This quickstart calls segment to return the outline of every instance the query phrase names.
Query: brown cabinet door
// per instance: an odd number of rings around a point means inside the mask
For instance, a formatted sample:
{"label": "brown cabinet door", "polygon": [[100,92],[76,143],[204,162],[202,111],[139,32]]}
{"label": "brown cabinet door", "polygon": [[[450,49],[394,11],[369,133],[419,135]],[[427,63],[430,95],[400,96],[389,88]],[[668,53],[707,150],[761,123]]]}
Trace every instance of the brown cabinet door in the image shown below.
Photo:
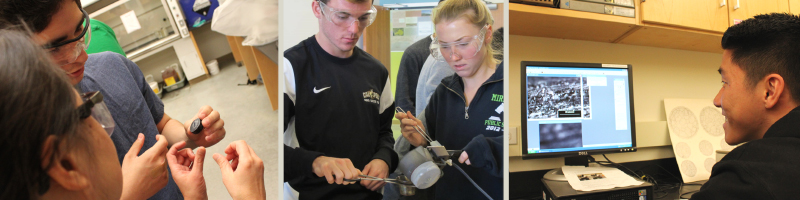
{"label": "brown cabinet door", "polygon": [[722,3],[727,0],[646,0],[640,5],[642,22],[646,24],[658,24],[696,29],[723,32],[728,28],[728,5]]}
{"label": "brown cabinet door", "polygon": [[729,22],[731,26],[736,24],[742,21],[757,15],[762,14],[777,12],[783,13],[785,12],[789,12],[789,0],[728,0],[729,18],[730,18]]}
{"label": "brown cabinet door", "polygon": [[796,15],[800,15],[800,0],[789,0],[790,12]]}

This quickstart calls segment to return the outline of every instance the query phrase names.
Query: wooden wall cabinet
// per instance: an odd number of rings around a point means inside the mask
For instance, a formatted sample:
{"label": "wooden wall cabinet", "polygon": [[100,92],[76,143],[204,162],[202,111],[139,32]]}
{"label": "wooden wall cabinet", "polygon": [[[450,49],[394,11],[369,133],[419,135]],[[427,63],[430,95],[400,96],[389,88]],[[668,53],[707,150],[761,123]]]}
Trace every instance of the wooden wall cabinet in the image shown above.
{"label": "wooden wall cabinet", "polygon": [[391,19],[389,10],[381,6],[375,6],[378,11],[377,17],[373,23],[364,30],[363,39],[364,50],[382,63],[387,70],[391,72],[391,47],[390,43],[391,31]]}
{"label": "wooden wall cabinet", "polygon": [[777,12],[791,12],[795,14],[800,14],[800,0],[634,0],[637,8],[636,18],[625,17],[570,10],[549,8],[512,3],[509,7],[509,28],[510,34],[527,36],[582,40],[668,48],[717,53],[723,52],[719,44],[723,33],[736,22],[751,18],[756,15]]}
{"label": "wooden wall cabinet", "polygon": [[634,18],[563,9],[560,9],[511,3],[509,6],[509,26],[507,29],[511,35],[518,35],[566,39],[584,40],[602,42],[612,42],[616,40],[636,26],[636,19]]}
{"label": "wooden wall cabinet", "polygon": [[724,32],[729,25],[728,20],[728,4],[723,2],[727,0],[647,0],[640,3],[640,13],[643,24],[654,24],[665,25],[717,32]]}
{"label": "wooden wall cabinet", "polygon": [[757,15],[762,14],[777,12],[782,13],[789,12],[789,0],[728,0],[729,22],[730,26],[737,24],[742,21],[753,17]]}

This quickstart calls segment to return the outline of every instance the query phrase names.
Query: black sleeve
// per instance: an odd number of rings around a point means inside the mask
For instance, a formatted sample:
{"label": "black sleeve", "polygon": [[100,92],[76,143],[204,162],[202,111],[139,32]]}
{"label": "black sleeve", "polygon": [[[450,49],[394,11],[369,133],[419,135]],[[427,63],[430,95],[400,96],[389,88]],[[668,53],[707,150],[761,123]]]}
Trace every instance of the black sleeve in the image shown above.
{"label": "black sleeve", "polygon": [[309,176],[313,176],[313,169],[312,165],[314,160],[318,157],[325,154],[318,152],[310,151],[300,148],[294,148],[284,145],[284,181],[286,181],[301,177]]}
{"label": "black sleeve", "polygon": [[378,139],[373,159],[380,159],[384,161],[389,168],[389,172],[395,171],[399,162],[398,154],[393,149],[395,142],[392,129],[392,119],[394,118],[395,106],[396,105],[391,92],[391,83],[389,77],[389,72],[381,65],[382,72],[381,79],[383,83],[383,88],[381,91],[381,97],[379,105],[379,111],[378,115],[379,119]]}
{"label": "black sleeve", "polygon": [[283,131],[285,132],[288,128],[291,120],[294,117],[295,113],[294,104],[288,94],[284,93],[284,111],[283,115],[284,117],[284,121],[283,123],[284,127]]}
{"label": "black sleeve", "polygon": [[478,135],[471,140],[463,150],[466,151],[472,166],[484,170],[497,177],[503,177],[503,154],[504,150],[503,145],[504,136],[492,137],[484,137],[484,135]]}
{"label": "black sleeve", "polygon": [[702,186],[700,190],[691,196],[691,200],[724,199],[778,199],[773,196],[765,186],[765,183],[754,174],[755,170],[748,169],[747,164],[743,162],[735,161],[719,161],[713,168],[711,178]]}
{"label": "black sleeve", "polygon": [[[300,148],[301,147],[294,148],[284,145],[284,180],[287,181],[300,177],[311,176],[313,175],[312,163],[317,157],[325,155],[320,152],[310,151]],[[284,93],[284,132],[285,132],[294,116],[294,104],[288,95]]]}
{"label": "black sleeve", "polygon": [[392,172],[396,170],[399,160],[397,153],[393,150],[394,142],[393,132],[391,128],[392,124],[392,120],[394,116],[394,111],[395,105],[393,102],[384,112],[380,114],[380,121],[381,125],[379,133],[379,139],[378,144],[375,155],[374,154],[373,159],[380,159],[386,162],[389,167],[389,172]]}
{"label": "black sleeve", "polygon": [[397,77],[395,98],[396,106],[401,108],[404,110],[409,111],[416,116],[415,110],[416,88],[421,69],[425,61],[424,58],[420,59],[418,49],[412,48],[405,49],[405,51],[401,59]]}

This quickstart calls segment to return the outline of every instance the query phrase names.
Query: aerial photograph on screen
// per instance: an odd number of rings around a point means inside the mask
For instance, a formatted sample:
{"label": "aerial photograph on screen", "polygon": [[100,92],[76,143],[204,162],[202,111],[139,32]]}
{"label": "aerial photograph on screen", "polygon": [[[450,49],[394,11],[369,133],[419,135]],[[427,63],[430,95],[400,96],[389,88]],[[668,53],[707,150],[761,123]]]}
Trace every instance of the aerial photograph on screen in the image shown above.
{"label": "aerial photograph on screen", "polygon": [[527,89],[528,119],[546,119],[569,118],[591,118],[589,101],[590,91],[586,83],[586,77],[546,77],[532,76],[527,78]]}

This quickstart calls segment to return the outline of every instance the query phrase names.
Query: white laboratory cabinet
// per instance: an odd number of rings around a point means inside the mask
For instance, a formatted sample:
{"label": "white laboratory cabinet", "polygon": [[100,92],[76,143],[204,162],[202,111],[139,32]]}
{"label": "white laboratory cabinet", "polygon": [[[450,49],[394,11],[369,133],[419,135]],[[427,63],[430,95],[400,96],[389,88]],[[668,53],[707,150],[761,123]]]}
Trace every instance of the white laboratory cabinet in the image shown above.
{"label": "white laboratory cabinet", "polygon": [[[90,13],[90,18],[101,21],[113,29],[118,41],[130,60],[138,63],[154,55],[162,55],[159,59],[168,61],[177,59],[176,64],[180,65],[187,80],[191,80],[207,74],[203,60],[187,27],[179,3],[175,0],[92,0],[91,5],[84,4],[85,9]],[[140,65],[140,68],[145,75],[151,74],[160,81],[160,72],[172,63]],[[174,55],[170,57],[163,57],[163,55]]]}

